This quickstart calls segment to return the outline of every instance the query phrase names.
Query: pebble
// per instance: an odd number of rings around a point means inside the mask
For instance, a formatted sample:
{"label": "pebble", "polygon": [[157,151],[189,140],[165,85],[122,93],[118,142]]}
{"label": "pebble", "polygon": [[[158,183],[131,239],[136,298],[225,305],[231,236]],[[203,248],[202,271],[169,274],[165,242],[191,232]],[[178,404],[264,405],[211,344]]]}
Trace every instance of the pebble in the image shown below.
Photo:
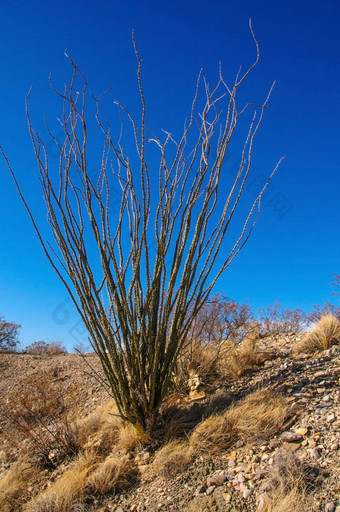
{"label": "pebble", "polygon": [[254,492],[250,489],[245,489],[247,490],[244,490],[242,495],[244,499],[246,499],[250,497],[253,493]]}
{"label": "pebble", "polygon": [[333,503],[327,503],[325,506],[325,512],[334,512],[335,508],[335,504]]}
{"label": "pebble", "polygon": [[215,485],[213,485],[209,486],[206,490],[206,494],[208,495],[211,495],[214,491],[216,487]]}
{"label": "pebble", "polygon": [[315,460],[320,458],[320,453],[318,449],[316,448],[312,448],[309,452],[310,458]]}
{"label": "pebble", "polygon": [[292,442],[299,441],[302,439],[302,435],[296,432],[286,431],[281,434],[281,440],[285,442],[291,443]]}

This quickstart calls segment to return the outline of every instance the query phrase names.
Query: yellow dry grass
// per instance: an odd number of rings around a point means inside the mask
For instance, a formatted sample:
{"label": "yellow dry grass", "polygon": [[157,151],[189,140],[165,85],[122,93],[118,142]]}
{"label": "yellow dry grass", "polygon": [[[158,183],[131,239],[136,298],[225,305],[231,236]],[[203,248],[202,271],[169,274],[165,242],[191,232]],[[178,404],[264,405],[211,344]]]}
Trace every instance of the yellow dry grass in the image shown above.
{"label": "yellow dry grass", "polygon": [[242,439],[244,442],[251,443],[261,442],[271,437],[281,429],[287,417],[288,411],[288,405],[286,400],[281,395],[271,390],[265,389],[254,392],[238,403],[232,406],[220,415],[212,416],[197,426],[190,438],[190,444],[195,452],[205,452],[210,453],[224,450],[230,447],[236,439]]}
{"label": "yellow dry grass", "polygon": [[340,343],[340,322],[336,317],[329,313],[328,315],[322,316],[318,324],[308,333],[302,339],[294,348],[294,353],[311,353],[328,349],[332,346]]}
{"label": "yellow dry grass", "polygon": [[153,468],[158,476],[169,478],[173,477],[186,468],[192,457],[192,448],[187,441],[172,441],[157,451],[153,463]]}
{"label": "yellow dry grass", "polygon": [[313,509],[312,498],[298,488],[296,487],[287,491],[287,489],[283,488],[276,489],[274,493],[266,503],[264,509],[263,507],[263,512],[311,512],[317,509]]}
{"label": "yellow dry grass", "polygon": [[38,478],[40,473],[38,468],[27,463],[23,462],[18,462],[9,469],[5,476],[0,479],[0,508],[1,512],[16,512],[20,510],[23,503],[29,499],[30,495],[29,490],[28,491],[30,485],[35,483]]}
{"label": "yellow dry grass", "polygon": [[88,477],[95,467],[96,459],[94,454],[83,454],[74,461],[67,471],[45,491],[32,500],[24,509],[25,512],[69,512],[75,504],[81,502],[86,495],[86,491],[88,483]]}
{"label": "yellow dry grass", "polygon": [[127,489],[131,487],[136,483],[138,476],[138,468],[135,462],[123,457],[110,456],[97,466],[88,479],[88,485],[91,493],[103,496],[109,493],[113,493]]}
{"label": "yellow dry grass", "polygon": [[222,349],[221,354],[217,361],[217,370],[220,376],[229,380],[235,380],[239,378],[247,372],[258,368],[264,361],[270,357],[269,353],[258,350],[256,335],[252,336],[249,336],[240,343],[237,344],[231,341],[226,343]]}

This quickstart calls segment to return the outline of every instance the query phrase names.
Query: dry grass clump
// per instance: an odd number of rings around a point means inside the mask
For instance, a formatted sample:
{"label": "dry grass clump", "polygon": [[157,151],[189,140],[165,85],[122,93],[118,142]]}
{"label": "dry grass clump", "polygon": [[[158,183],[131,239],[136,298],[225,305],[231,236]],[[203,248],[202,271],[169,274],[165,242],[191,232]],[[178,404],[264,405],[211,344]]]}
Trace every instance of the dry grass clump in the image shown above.
{"label": "dry grass clump", "polygon": [[255,392],[249,395],[239,403],[229,409],[226,413],[230,422],[233,424],[239,438],[246,442],[252,443],[261,442],[271,438],[274,435],[279,432],[288,416],[288,404],[285,398],[280,394],[269,389],[264,389]]}
{"label": "dry grass clump", "polygon": [[78,432],[78,443],[82,449],[87,450],[95,451],[97,455],[104,457],[110,454],[115,446],[116,448],[121,444],[128,446],[132,445],[131,438],[128,442],[128,433],[121,434],[126,424],[118,417],[116,408],[114,402],[110,402],[98,408],[85,418],[78,422],[77,428]]}
{"label": "dry grass clump", "polygon": [[217,361],[217,370],[220,376],[229,380],[235,380],[239,378],[244,374],[250,371],[255,370],[271,355],[266,352],[259,351],[257,345],[257,339],[255,335],[253,336],[249,336],[239,343],[236,343],[231,341],[226,343],[221,352],[221,354]]}
{"label": "dry grass clump", "polygon": [[266,502],[265,506],[262,510],[265,512],[311,512],[317,509],[313,508],[313,504],[312,499],[303,492],[296,486],[288,491],[283,488],[276,489],[274,494],[271,499]]}
{"label": "dry grass clump", "polygon": [[198,425],[193,432],[190,438],[190,445],[195,453],[213,453],[225,450],[233,444],[237,437],[237,433],[234,428],[234,425],[230,422],[227,413],[217,416],[212,416],[207,419]]}
{"label": "dry grass clump", "polygon": [[340,343],[340,320],[331,314],[326,314],[328,315],[322,316],[319,322],[294,348],[294,353],[311,353],[322,350],[327,350],[332,346]]}
{"label": "dry grass clump", "polygon": [[230,407],[224,414],[212,416],[196,427],[190,439],[190,444],[196,452],[206,452],[210,453],[227,449],[234,443],[236,439],[240,439],[251,444],[269,439],[281,429],[288,415],[288,406],[286,401],[282,396],[275,392],[270,390],[261,390],[253,393],[235,405]]}
{"label": "dry grass clump", "polygon": [[39,469],[37,467],[24,462],[19,461],[9,469],[5,475],[0,480],[0,508],[1,512],[16,512],[20,510],[22,505],[30,496],[28,489],[30,485],[33,485],[38,480],[40,473]]}
{"label": "dry grass clump", "polygon": [[139,472],[136,463],[126,458],[110,456],[97,466],[96,468],[90,476],[88,480],[88,485],[90,492],[96,495],[104,496],[109,493],[113,493],[125,490],[132,487],[138,479]]}
{"label": "dry grass clump", "polygon": [[180,472],[184,470],[190,461],[192,456],[192,448],[187,441],[172,441],[156,452],[156,454],[153,463],[153,467],[157,475],[166,478],[170,478],[176,476]]}
{"label": "dry grass clump", "polygon": [[88,482],[88,477],[95,467],[96,459],[93,454],[84,454],[74,461],[68,470],[45,491],[39,495],[24,507],[24,512],[69,512],[76,503],[82,502],[86,498]]}

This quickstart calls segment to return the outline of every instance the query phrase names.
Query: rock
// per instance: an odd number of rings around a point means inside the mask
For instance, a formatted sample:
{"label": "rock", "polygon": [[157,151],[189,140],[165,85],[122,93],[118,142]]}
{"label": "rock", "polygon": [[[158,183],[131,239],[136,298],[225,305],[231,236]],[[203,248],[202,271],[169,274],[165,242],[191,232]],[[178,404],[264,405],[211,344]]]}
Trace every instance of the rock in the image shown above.
{"label": "rock", "polygon": [[206,490],[206,494],[208,495],[210,495],[214,492],[215,488],[215,487],[216,486],[213,485],[209,486]]}
{"label": "rock", "polygon": [[250,497],[252,495],[253,491],[251,489],[247,489],[245,490],[244,490],[242,495],[244,499],[246,499]]}
{"label": "rock", "polygon": [[228,478],[228,474],[225,472],[219,472],[221,473],[216,473],[213,475],[209,477],[207,477],[207,486],[221,486]]}
{"label": "rock", "polygon": [[325,506],[325,512],[334,512],[335,508],[335,504],[333,503],[327,503]]}
{"label": "rock", "polygon": [[281,434],[281,440],[284,442],[292,443],[291,442],[299,441],[302,439],[302,435],[296,432],[286,431]]}
{"label": "rock", "polygon": [[222,496],[226,503],[230,503],[232,497],[231,496],[229,493],[223,493]]}
{"label": "rock", "polygon": [[300,447],[301,446],[300,443],[290,442],[284,442],[282,446],[283,449],[292,453],[298,450]]}
{"label": "rock", "polygon": [[206,491],[206,487],[205,485],[201,485],[196,489],[195,494],[196,495],[202,494]]}
{"label": "rock", "polygon": [[264,511],[267,507],[268,502],[269,504],[269,498],[267,494],[264,494],[260,495],[257,508],[257,511]]}
{"label": "rock", "polygon": [[326,419],[326,420],[328,423],[332,423],[334,422],[336,418],[334,413],[330,414],[329,414]]}
{"label": "rock", "polygon": [[256,470],[255,472],[254,479],[255,481],[263,478],[266,476],[267,476],[267,471],[261,470]]}
{"label": "rock", "polygon": [[297,431],[297,433],[301,435],[302,436],[306,435],[308,433],[308,429],[306,428],[302,428],[304,427],[300,428]]}
{"label": "rock", "polygon": [[309,452],[310,458],[315,460],[319,458],[320,458],[320,453],[318,449],[317,448],[313,448],[309,450]]}

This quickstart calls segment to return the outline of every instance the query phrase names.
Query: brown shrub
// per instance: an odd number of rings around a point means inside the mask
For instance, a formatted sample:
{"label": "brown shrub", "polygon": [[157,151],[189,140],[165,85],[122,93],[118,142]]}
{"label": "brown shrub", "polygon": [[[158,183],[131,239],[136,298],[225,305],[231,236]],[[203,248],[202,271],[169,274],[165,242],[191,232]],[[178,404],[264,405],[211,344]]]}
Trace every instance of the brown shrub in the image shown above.
{"label": "brown shrub", "polygon": [[317,351],[329,349],[332,346],[340,343],[340,322],[336,317],[329,313],[328,315],[322,316],[317,325],[308,333],[302,339],[294,348],[294,353],[312,353]]}
{"label": "brown shrub", "polygon": [[45,372],[39,375],[33,375],[23,380],[20,384],[20,389],[10,401],[13,406],[7,408],[4,413],[12,427],[10,434],[8,438],[11,443],[21,445],[22,441],[26,439],[26,446],[31,458],[37,463],[49,468],[54,467],[66,458],[75,455],[78,451],[77,432],[73,423],[77,411],[74,405],[75,401],[80,402],[79,390],[76,385],[70,387],[67,391],[57,383],[50,372]]}

